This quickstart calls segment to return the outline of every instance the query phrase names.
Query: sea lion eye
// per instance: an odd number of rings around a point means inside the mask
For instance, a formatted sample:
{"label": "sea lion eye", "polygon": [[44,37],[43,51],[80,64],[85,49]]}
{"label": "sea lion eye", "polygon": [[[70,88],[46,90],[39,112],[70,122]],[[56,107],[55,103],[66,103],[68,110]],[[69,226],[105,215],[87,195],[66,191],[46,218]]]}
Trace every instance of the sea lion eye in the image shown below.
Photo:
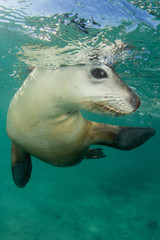
{"label": "sea lion eye", "polygon": [[94,68],[96,69],[92,69],[91,72],[92,76],[97,79],[107,78],[108,77],[107,73],[102,69],[100,68]]}

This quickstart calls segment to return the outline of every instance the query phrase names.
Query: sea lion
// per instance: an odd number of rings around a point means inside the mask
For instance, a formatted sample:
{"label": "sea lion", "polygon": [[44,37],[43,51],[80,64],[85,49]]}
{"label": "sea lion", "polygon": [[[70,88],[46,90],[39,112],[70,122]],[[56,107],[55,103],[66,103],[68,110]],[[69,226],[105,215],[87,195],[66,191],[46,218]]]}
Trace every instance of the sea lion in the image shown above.
{"label": "sea lion", "polygon": [[78,163],[85,158],[99,158],[104,156],[101,149],[89,149],[89,146],[93,144],[104,145],[123,150],[130,150],[135,148],[142,144],[156,133],[153,128],[145,128],[118,126],[97,123],[84,119],[79,110],[83,109],[88,111],[116,116],[129,114],[135,111],[140,105],[139,97],[126,85],[112,68],[104,64],[93,64],[89,65],[81,64],[73,66],[62,66],[54,70],[35,68],[29,75],[13,98],[10,104],[7,117],[7,133],[12,142],[12,149],[11,153],[12,165],[12,174],[15,184],[19,187],[24,187],[29,180],[32,168],[31,155],[32,155],[48,163],[59,167],[72,166]]}

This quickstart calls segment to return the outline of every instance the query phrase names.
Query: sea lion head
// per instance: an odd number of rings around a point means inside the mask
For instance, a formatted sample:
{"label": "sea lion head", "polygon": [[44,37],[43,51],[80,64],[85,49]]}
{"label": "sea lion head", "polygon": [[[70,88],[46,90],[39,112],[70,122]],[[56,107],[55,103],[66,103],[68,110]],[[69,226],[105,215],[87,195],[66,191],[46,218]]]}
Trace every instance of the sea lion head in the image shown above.
{"label": "sea lion head", "polygon": [[75,108],[84,109],[92,112],[113,115],[117,116],[120,115],[126,115],[131,113],[135,111],[140,105],[140,100],[133,90],[126,85],[115,71],[115,70],[107,65],[103,64],[94,64],[92,65],[76,65],[71,67],[69,66],[62,70],[64,76],[67,76],[66,83],[70,82],[69,87],[70,94],[67,94],[68,99],[76,104]]}

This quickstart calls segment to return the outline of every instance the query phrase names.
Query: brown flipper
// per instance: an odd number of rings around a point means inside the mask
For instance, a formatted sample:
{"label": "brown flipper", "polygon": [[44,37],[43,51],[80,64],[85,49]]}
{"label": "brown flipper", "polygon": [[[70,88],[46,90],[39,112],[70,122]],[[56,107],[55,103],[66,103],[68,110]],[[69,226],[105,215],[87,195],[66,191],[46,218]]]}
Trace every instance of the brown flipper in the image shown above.
{"label": "brown flipper", "polygon": [[141,145],[145,142],[150,138],[155,135],[155,129],[151,128],[133,127],[116,126],[112,125],[96,123],[91,121],[91,125],[88,139],[89,144],[96,144],[109,146],[115,148],[122,150],[126,150],[125,151],[133,149]]}
{"label": "brown flipper", "polygon": [[24,151],[20,148],[14,143],[12,142],[11,152],[12,168],[12,176],[15,183],[19,188],[23,188],[28,182],[30,178],[32,169],[31,157],[28,153]]}

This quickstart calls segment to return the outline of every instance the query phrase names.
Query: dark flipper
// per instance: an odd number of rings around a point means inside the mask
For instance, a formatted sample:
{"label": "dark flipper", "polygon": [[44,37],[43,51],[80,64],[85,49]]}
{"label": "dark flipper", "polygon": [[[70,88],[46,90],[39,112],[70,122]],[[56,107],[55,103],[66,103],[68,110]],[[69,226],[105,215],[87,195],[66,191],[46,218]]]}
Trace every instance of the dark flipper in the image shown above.
{"label": "dark flipper", "polygon": [[117,134],[117,135],[115,139],[114,143],[112,147],[114,147],[123,150],[130,150],[136,148],[141,145],[145,142],[150,138],[155,135],[155,129],[151,128],[147,128],[133,127],[127,127],[123,129]]}
{"label": "dark flipper", "polygon": [[86,155],[85,158],[86,159],[97,159],[106,157],[107,156],[103,153],[103,149],[101,148],[96,148],[92,149],[89,149],[89,150]]}
{"label": "dark flipper", "polygon": [[151,128],[147,128],[133,127],[127,127],[123,129],[116,135],[115,142],[114,141],[113,147],[123,150],[127,150],[126,151],[136,148],[144,143],[150,138],[155,135],[155,129]]}
{"label": "dark flipper", "polygon": [[155,135],[155,129],[151,128],[133,127],[118,126],[103,124],[92,122],[92,124],[90,128],[89,138],[88,140],[89,144],[96,144],[108,146],[119,149],[124,150],[130,150],[135,148],[141,145],[147,141],[150,138]]}
{"label": "dark flipper", "polygon": [[25,186],[28,182],[30,178],[32,169],[31,156],[27,153],[21,149],[15,144],[12,141],[12,176],[14,181],[16,185],[17,186],[21,188],[25,187]]}

